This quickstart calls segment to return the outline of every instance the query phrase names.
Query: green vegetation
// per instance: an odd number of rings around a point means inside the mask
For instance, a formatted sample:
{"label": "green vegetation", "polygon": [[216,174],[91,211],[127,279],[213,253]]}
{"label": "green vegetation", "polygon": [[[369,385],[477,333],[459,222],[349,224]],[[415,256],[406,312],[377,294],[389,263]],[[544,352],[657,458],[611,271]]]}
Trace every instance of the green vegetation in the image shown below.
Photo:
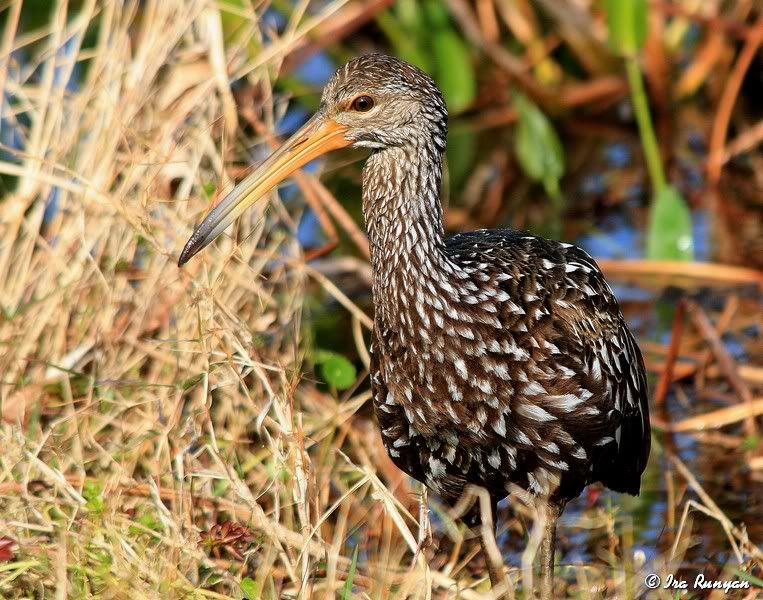
{"label": "green vegetation", "polygon": [[693,257],[691,217],[685,200],[676,188],[667,184],[651,117],[637,54],[642,50],[647,37],[647,0],[607,0],[607,10],[610,42],[616,52],[624,58],[626,71],[646,162],[654,193],[647,231],[646,257],[661,260],[689,260]]}
{"label": "green vegetation", "polygon": [[444,4],[436,0],[403,0],[395,3],[393,10],[379,14],[376,19],[379,26],[388,38],[397,56],[418,66],[432,75],[440,88],[451,112],[456,114],[471,106],[476,96],[477,89],[476,76],[469,47],[454,27]]}
{"label": "green vegetation", "polygon": [[548,118],[530,101],[523,94],[516,94],[515,105],[519,114],[518,122],[514,138],[515,142],[514,146],[517,158],[524,172],[533,179],[542,183],[546,192],[551,199],[558,203],[562,202],[560,187],[560,181],[564,173],[564,151],[558,136]]}

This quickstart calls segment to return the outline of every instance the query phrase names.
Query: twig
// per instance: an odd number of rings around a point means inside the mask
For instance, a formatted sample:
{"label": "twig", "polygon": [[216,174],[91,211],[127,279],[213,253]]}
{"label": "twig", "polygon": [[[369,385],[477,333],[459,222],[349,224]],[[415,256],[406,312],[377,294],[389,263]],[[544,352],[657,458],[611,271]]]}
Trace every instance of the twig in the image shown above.
{"label": "twig", "polygon": [[709,146],[709,157],[707,165],[708,181],[713,185],[717,185],[721,175],[723,148],[733,108],[745,75],[763,40],[763,16],[760,16],[751,30],[732,70],[726,82],[713,123]]}
{"label": "twig", "polygon": [[757,398],[752,400],[751,405],[738,405],[727,407],[696,416],[688,418],[678,422],[666,424],[665,428],[669,431],[675,432],[702,431],[710,429],[716,429],[739,421],[745,419],[759,416],[763,414],[763,398]]}
{"label": "twig", "polygon": [[500,44],[491,42],[483,37],[476,17],[472,14],[471,7],[463,0],[445,0],[452,16],[457,20],[469,42],[482,49],[485,54],[502,70],[518,81],[533,98],[545,105],[555,103],[555,95],[538,83],[529,71],[529,67],[524,60],[514,55]]}
{"label": "twig", "polygon": [[304,41],[293,48],[285,58],[283,66],[283,71],[289,71],[302,63],[308,58],[322,49],[348,37],[355,31],[374,18],[376,14],[392,5],[394,0],[356,0],[342,7],[328,19],[321,23],[311,32],[310,39]]}
{"label": "twig", "polygon": [[480,537],[481,543],[490,574],[491,582],[495,587],[491,590],[496,598],[503,598],[505,593],[508,598],[514,598],[512,585],[505,570],[503,560],[495,536],[494,520],[497,515],[493,514],[491,499],[486,489],[482,487],[471,487],[470,491],[478,496],[481,524]]}
{"label": "twig", "polygon": [[693,279],[714,281],[728,283],[754,283],[763,291],[763,271],[747,268],[715,263],[670,261],[596,259],[599,265],[608,277],[612,277],[628,275],[639,276],[649,276],[660,275],[680,279]]}
{"label": "twig", "polygon": [[753,399],[750,390],[737,374],[735,362],[724,346],[717,332],[701,307],[691,300],[686,300],[686,306],[689,316],[708,342],[716,358],[719,367],[737,394],[747,407],[749,413],[745,419],[745,427],[748,435],[756,435],[757,429],[753,407]]}
{"label": "twig", "polygon": [[750,35],[750,29],[742,23],[718,15],[708,16],[692,12],[680,4],[661,0],[650,0],[650,6],[667,15],[676,16],[683,18],[696,24],[712,30],[721,30],[741,39]]}
{"label": "twig", "polygon": [[673,381],[673,376],[675,363],[680,345],[682,330],[684,311],[684,302],[682,298],[677,303],[671,331],[671,339],[666,357],[665,363],[658,382],[654,398],[654,403],[658,410],[664,410],[664,400],[670,385]]}
{"label": "twig", "polygon": [[735,157],[752,149],[763,142],[763,120],[760,120],[754,125],[740,132],[738,136],[728,143],[722,151],[720,156],[712,155],[708,157],[708,161],[719,161],[721,165],[725,165],[729,161]]}
{"label": "twig", "polygon": [[763,552],[754,544],[749,539],[745,530],[733,524],[708,494],[680,458],[672,453],[666,452],[667,456],[674,466],[698,496],[707,509],[709,509],[722,525],[727,534],[734,537],[740,544],[741,550],[751,556],[759,559],[763,556]]}
{"label": "twig", "polygon": [[366,258],[370,258],[370,252],[369,243],[366,235],[358,226],[342,205],[330,191],[318,180],[311,175],[307,175],[307,179],[312,181],[316,194],[322,203],[345,231]]}

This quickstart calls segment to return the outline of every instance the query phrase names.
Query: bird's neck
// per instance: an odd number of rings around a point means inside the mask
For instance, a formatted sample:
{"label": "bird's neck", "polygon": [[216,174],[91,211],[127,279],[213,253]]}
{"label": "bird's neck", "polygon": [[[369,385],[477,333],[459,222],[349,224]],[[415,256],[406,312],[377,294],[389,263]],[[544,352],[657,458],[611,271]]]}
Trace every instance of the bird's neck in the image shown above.
{"label": "bird's neck", "polygon": [[387,148],[373,153],[369,158],[363,172],[363,212],[369,239],[374,280],[374,302],[378,317],[394,328],[398,328],[403,313],[413,309],[402,296],[415,297],[415,290],[428,286],[447,269],[443,237],[442,207],[439,198],[442,170],[442,150],[434,139],[412,142],[409,146]]}

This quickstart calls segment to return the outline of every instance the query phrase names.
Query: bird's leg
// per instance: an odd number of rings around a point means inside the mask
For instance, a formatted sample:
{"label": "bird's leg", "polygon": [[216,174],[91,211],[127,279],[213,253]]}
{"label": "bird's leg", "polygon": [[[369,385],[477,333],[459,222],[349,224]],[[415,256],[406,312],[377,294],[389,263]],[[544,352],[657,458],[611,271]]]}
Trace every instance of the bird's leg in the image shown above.
{"label": "bird's leg", "polygon": [[484,558],[487,566],[493,592],[503,586],[503,593],[495,598],[505,598],[508,590],[509,583],[503,568],[503,564],[500,555],[496,556],[497,550],[496,538],[497,524],[497,500],[490,495],[488,503],[480,501],[478,518],[479,528],[479,537]]}
{"label": "bird's leg", "polygon": [[557,521],[561,513],[563,506],[551,500],[547,500],[539,503],[539,516],[542,521],[543,531],[540,548],[540,560],[541,572],[540,595],[541,600],[553,600],[554,584],[554,563]]}
{"label": "bird's leg", "polygon": [[414,563],[417,559],[419,554],[431,545],[432,539],[431,523],[429,519],[429,512],[427,500],[427,489],[424,483],[420,484],[419,505],[419,529],[416,552],[414,558]]}
{"label": "bird's leg", "polygon": [[[481,546],[488,570],[492,590],[496,590],[504,584],[505,580],[505,575],[503,571],[502,566],[491,559],[490,548],[484,535],[480,535]],[[505,589],[503,594],[500,596],[496,596],[496,598],[505,598]]]}

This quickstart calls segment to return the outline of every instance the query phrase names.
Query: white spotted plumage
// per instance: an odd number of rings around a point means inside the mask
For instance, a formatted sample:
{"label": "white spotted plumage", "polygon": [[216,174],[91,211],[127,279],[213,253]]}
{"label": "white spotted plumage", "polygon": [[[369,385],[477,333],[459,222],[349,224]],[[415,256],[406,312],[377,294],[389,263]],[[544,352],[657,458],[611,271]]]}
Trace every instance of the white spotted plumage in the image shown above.
{"label": "white spotted plumage", "polygon": [[321,106],[334,106],[359,93],[396,98],[379,114],[392,124],[383,128],[359,128],[352,133],[355,144],[373,148],[363,172],[363,210],[371,253],[374,305],[374,339],[372,357],[372,390],[383,439],[393,459],[402,469],[450,499],[459,496],[467,482],[486,486],[493,495],[503,495],[511,482],[538,494],[571,497],[597,478],[617,490],[635,492],[648,454],[649,430],[645,377],[641,357],[612,293],[595,262],[578,247],[508,230],[481,230],[445,238],[439,196],[448,113],[433,80],[415,68],[387,57],[373,56],[355,60],[328,83]]}

